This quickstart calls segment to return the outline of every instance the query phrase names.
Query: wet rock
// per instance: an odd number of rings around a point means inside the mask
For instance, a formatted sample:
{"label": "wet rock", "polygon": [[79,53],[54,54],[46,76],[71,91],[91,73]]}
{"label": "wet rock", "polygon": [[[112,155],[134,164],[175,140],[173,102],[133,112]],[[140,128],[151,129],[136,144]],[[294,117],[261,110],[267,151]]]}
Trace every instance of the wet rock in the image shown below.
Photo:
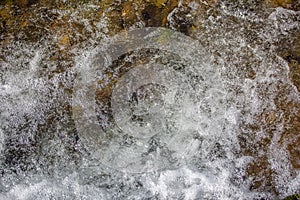
{"label": "wet rock", "polygon": [[292,138],[294,138],[288,145],[287,149],[289,152],[292,166],[296,169],[300,169],[300,139],[299,135],[293,135]]}
{"label": "wet rock", "polygon": [[157,27],[161,26],[165,26],[167,22],[167,17],[170,12],[176,7],[178,6],[178,2],[177,0],[167,1],[163,1],[159,0],[161,1],[152,1],[152,3],[145,6],[141,13],[143,21],[146,23],[146,26]]}
{"label": "wet rock", "polygon": [[300,142],[299,130],[300,124],[300,104],[291,100],[283,98],[291,88],[281,86],[275,99],[276,110],[266,110],[261,113],[261,115],[254,117],[255,121],[253,124],[249,124],[241,125],[241,135],[239,135],[240,146],[243,155],[253,156],[254,160],[247,166],[247,176],[253,179],[251,183],[250,189],[254,191],[259,191],[263,192],[268,191],[276,194],[277,190],[274,186],[276,181],[276,171],[272,169],[270,162],[271,162],[270,157],[266,155],[274,152],[270,152],[270,146],[277,141],[273,139],[278,135],[278,127],[281,127],[283,120],[284,122],[284,131],[280,135],[280,140],[277,145],[289,155],[289,164],[285,166],[291,177],[295,177],[295,169],[299,169],[300,165],[300,148],[299,150]]}
{"label": "wet rock", "polygon": [[134,3],[129,1],[130,2],[125,2],[123,5],[122,12],[121,17],[122,15],[123,25],[125,28],[128,27],[132,26],[134,23],[138,21],[136,14],[135,4]]}
{"label": "wet rock", "polygon": [[117,8],[117,9],[112,10],[107,13],[106,12],[106,17],[107,16],[109,20],[109,24],[110,24],[108,28],[109,28],[109,32],[112,34],[115,34],[119,32],[123,29],[122,13],[121,9]]}
{"label": "wet rock", "polygon": [[290,67],[290,77],[293,83],[296,87],[299,93],[300,91],[300,63],[295,59],[297,58],[293,59],[292,59],[289,65]]}
{"label": "wet rock", "polygon": [[70,46],[70,38],[68,34],[66,34],[62,35],[59,39],[59,46],[61,46],[63,48],[69,46]]}
{"label": "wet rock", "polygon": [[299,200],[300,198],[300,194],[295,194],[290,196],[289,196],[283,199],[284,200]]}
{"label": "wet rock", "polygon": [[157,27],[162,26],[164,17],[165,16],[161,15],[161,10],[160,8],[153,5],[149,5],[145,7],[145,8],[142,12],[143,21],[147,22],[146,23],[146,26]]}
{"label": "wet rock", "polygon": [[279,41],[277,45],[279,48],[278,47],[277,52],[288,64],[290,69],[290,73],[289,75],[291,80],[296,87],[299,93],[300,91],[300,36],[296,37],[293,35],[289,35],[289,38],[284,38]]}
{"label": "wet rock", "polygon": [[272,124],[280,122],[277,120],[279,120],[277,115],[276,112],[277,111],[271,111],[269,112],[265,112],[262,114],[262,118],[263,118],[267,125],[271,125]]}
{"label": "wet rock", "polygon": [[160,8],[166,6],[166,3],[169,1],[167,0],[150,0],[151,3]]}
{"label": "wet rock", "polygon": [[[283,132],[280,140],[280,144],[286,148],[290,156],[290,161],[292,165],[295,169],[300,169],[300,134],[299,136],[300,128],[300,106],[299,104],[297,105],[293,105],[293,109],[286,113],[286,119],[289,123],[286,123],[284,132]],[[298,109],[298,112],[293,112],[294,109]]]}
{"label": "wet rock", "polygon": [[12,19],[13,19],[12,15],[11,4],[7,4],[1,8],[0,9],[0,30],[1,34],[0,36],[0,40],[3,40],[5,36],[5,33],[8,32],[8,28],[12,25]]}
{"label": "wet rock", "polygon": [[39,0],[15,0],[15,2],[19,7],[24,8],[28,7],[39,2]]}
{"label": "wet rock", "polygon": [[289,9],[298,10],[300,9],[300,4],[298,0],[266,0],[267,5],[271,7],[281,7]]}
{"label": "wet rock", "polygon": [[263,192],[272,192],[276,190],[274,187],[273,179],[272,177],[274,173],[275,172],[271,170],[269,162],[267,157],[261,157],[256,159],[255,160],[255,161],[249,164],[247,168],[247,177],[249,177],[253,178],[253,180],[250,186],[250,190],[253,190]]}
{"label": "wet rock", "polygon": [[192,32],[195,28],[196,29],[193,22],[194,17],[191,13],[191,9],[188,7],[180,7],[175,11],[172,19],[172,23],[175,28],[179,31],[187,35],[191,35],[191,30]]}
{"label": "wet rock", "polygon": [[[284,114],[285,124],[284,130],[280,139],[280,143],[288,152],[290,157],[290,161],[292,165],[295,169],[300,169],[300,138],[299,134],[300,130],[300,104],[296,102],[290,101],[281,97],[285,95],[284,92],[278,92],[282,94],[276,98],[275,103],[278,109],[282,110]],[[279,41],[277,45],[278,46],[277,53],[288,63],[289,69],[289,77],[292,83],[300,93],[300,38],[293,35],[289,35],[289,38],[284,38]]]}

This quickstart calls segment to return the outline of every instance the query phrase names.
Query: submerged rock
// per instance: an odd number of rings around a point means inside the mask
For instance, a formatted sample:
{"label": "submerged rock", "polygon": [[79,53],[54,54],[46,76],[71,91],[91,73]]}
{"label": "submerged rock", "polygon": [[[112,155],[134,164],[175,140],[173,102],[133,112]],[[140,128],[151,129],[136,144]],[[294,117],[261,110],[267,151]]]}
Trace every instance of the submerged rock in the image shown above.
{"label": "submerged rock", "polygon": [[272,7],[281,7],[289,9],[298,10],[300,10],[300,4],[298,0],[266,0],[267,4]]}

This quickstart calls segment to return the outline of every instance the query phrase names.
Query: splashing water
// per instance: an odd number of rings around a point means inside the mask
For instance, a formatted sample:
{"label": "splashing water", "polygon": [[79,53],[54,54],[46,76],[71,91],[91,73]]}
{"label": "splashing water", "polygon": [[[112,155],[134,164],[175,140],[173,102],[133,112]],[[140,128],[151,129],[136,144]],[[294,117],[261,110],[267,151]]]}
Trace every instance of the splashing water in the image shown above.
{"label": "splashing water", "polygon": [[[0,78],[0,152],[1,160],[0,199],[276,199],[300,192],[299,160],[289,150],[291,144],[297,144],[297,134],[289,133],[293,117],[299,113],[299,91],[290,77],[290,66],[276,51],[276,42],[299,31],[299,12],[281,8],[252,12],[221,3],[219,7],[211,7],[204,15],[196,15],[201,9],[201,4],[194,2],[187,5],[193,16],[197,29],[189,36],[174,30],[178,24],[176,14],[186,7],[175,8],[168,16],[169,28],[145,27],[137,23],[125,32],[121,32],[111,37],[107,32],[108,23],[105,15],[92,26],[79,12],[93,10],[94,6],[76,8],[70,19],[82,25],[89,36],[87,40],[71,47],[63,47],[66,39],[58,47],[68,49],[72,61],[57,62],[49,58],[53,37],[48,35],[38,45],[25,41],[12,43],[2,50]],[[55,10],[61,18],[69,13]],[[60,69],[60,64],[66,68]]]}

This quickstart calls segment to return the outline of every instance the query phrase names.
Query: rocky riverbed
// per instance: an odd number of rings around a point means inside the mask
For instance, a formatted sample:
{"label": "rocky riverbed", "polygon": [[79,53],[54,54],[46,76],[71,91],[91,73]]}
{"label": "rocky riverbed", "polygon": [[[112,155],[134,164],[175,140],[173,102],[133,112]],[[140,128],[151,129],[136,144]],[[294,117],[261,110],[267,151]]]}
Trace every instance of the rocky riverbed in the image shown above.
{"label": "rocky riverbed", "polygon": [[[296,0],[237,0],[186,0],[180,1],[174,0],[82,1],[66,0],[47,1],[41,0],[0,0],[0,173],[0,198],[5,199],[282,199],[289,195],[300,193],[300,45],[300,3]],[[100,140],[94,148],[100,151],[91,150],[84,134],[90,132],[78,126],[77,117],[86,116],[85,121],[93,114],[97,123],[97,128],[105,137],[97,136],[92,140]],[[144,34],[136,31],[155,26],[157,31],[147,36],[153,45],[139,35]],[[153,170],[140,170],[146,165],[143,156],[152,161]],[[126,99],[125,92],[133,92],[126,104],[114,96],[119,95]],[[122,88],[125,84],[140,85],[139,78],[146,83],[140,87]],[[95,112],[89,113],[87,103],[92,100]],[[115,56],[105,57],[103,63],[98,60],[105,52]],[[140,133],[151,135],[150,139],[140,139]],[[112,46],[123,47],[121,56]],[[178,95],[178,101],[171,101],[169,95]],[[144,41],[147,48],[138,48],[141,44],[135,41]],[[129,166],[129,159],[136,161],[136,167]],[[160,82],[160,78],[166,80],[156,85],[153,80]],[[130,121],[122,122],[126,115]],[[81,97],[82,93],[93,99]],[[176,45],[169,49],[169,43]],[[185,46],[190,42],[190,50]],[[89,91],[94,91],[93,95],[89,96]]]}

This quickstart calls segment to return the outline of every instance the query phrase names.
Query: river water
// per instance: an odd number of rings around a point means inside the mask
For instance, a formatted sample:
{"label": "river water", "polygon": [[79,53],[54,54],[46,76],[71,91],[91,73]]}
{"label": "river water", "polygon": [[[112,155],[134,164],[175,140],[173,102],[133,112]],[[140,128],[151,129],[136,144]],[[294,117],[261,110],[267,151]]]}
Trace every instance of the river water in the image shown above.
{"label": "river water", "polygon": [[93,1],[61,1],[39,2],[21,1],[1,3],[0,97],[0,199],[210,199],[280,199],[300,192],[300,123],[300,60],[299,37],[300,23],[299,2],[282,3],[251,1],[136,1],[127,2]]}

